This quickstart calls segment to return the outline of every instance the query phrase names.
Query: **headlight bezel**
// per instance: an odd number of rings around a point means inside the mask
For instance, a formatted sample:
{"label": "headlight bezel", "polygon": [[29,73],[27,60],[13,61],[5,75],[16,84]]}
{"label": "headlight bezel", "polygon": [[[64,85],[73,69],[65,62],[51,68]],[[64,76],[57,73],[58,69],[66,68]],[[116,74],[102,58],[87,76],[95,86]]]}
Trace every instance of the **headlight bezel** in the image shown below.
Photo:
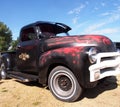
{"label": "headlight bezel", "polygon": [[95,47],[91,47],[88,51],[88,55],[90,63],[92,63],[92,64],[96,62],[97,60],[96,56],[98,52],[98,49]]}

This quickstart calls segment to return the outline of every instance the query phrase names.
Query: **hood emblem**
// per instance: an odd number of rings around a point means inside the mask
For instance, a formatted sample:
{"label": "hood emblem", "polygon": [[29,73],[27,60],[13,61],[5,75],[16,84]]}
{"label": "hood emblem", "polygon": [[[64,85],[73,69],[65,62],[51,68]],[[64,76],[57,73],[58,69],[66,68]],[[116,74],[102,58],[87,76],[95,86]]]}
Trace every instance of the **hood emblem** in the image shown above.
{"label": "hood emblem", "polygon": [[23,60],[24,61],[25,61],[30,58],[29,54],[25,53],[21,53],[19,56],[19,58]]}

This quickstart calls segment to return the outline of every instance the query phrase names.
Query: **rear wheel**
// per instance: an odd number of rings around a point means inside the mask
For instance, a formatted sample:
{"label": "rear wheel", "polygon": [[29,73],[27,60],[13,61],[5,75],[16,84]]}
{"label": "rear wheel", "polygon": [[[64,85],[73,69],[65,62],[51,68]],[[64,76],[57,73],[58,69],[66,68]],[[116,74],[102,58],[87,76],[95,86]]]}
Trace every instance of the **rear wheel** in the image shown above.
{"label": "rear wheel", "polygon": [[63,101],[72,102],[77,100],[80,96],[82,92],[82,88],[79,84],[76,78],[72,72],[67,68],[62,66],[58,66],[54,68],[51,72],[49,76],[48,83],[50,89],[53,95],[57,98]]}
{"label": "rear wheel", "polygon": [[7,79],[7,75],[6,68],[4,61],[1,61],[0,64],[0,79]]}

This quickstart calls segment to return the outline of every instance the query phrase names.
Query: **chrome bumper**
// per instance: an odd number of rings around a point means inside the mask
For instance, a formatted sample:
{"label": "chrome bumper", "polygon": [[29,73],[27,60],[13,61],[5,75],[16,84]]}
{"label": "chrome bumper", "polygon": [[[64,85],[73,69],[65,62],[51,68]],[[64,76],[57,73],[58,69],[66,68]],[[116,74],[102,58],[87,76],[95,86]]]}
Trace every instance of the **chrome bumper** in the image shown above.
{"label": "chrome bumper", "polygon": [[120,74],[120,52],[107,52],[105,53],[97,53],[99,54],[95,55],[96,61],[96,63],[91,65],[89,68],[90,74],[90,82],[93,82],[101,79],[105,77],[112,76],[114,76]]}

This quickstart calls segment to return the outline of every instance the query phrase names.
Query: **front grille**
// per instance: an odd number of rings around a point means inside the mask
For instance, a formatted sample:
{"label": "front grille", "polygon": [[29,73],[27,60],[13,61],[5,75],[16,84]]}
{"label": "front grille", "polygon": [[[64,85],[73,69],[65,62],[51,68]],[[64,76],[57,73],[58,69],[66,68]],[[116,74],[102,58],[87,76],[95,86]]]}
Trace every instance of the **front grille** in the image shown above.
{"label": "front grille", "polygon": [[111,67],[109,67],[107,68],[101,69],[100,72],[102,74],[106,72],[106,71],[110,72],[108,71],[115,71],[115,68]]}
{"label": "front grille", "polygon": [[115,57],[102,57],[101,59],[101,63],[102,61],[111,60],[115,60]]}

